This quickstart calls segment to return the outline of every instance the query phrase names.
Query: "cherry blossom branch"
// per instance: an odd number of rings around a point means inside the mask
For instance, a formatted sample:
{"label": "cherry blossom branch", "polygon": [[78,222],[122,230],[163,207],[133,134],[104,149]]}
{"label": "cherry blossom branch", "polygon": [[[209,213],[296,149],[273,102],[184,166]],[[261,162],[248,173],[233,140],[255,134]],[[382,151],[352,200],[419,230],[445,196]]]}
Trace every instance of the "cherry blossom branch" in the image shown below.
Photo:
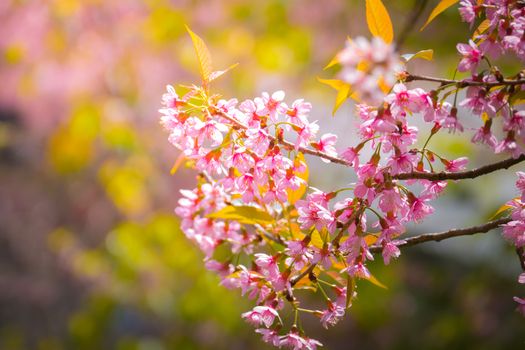
{"label": "cherry blossom branch", "polygon": [[[423,234],[405,239],[404,242],[397,245],[399,248],[417,245],[421,243],[432,241],[438,242],[446,239],[455,237],[469,235],[473,235],[479,233],[485,233],[511,221],[511,218],[502,218],[500,219],[491,221],[482,225],[475,226],[466,228],[457,229],[453,229],[448,231],[436,233],[431,233]],[[375,245],[370,248],[371,253],[378,253],[382,251],[382,246]]]}
{"label": "cherry blossom branch", "polygon": [[[331,162],[348,166],[351,164],[343,159],[338,157],[332,156],[328,154],[321,151],[316,150],[309,148],[301,147],[297,147],[297,151],[298,150],[305,154],[309,154],[315,156],[331,161]],[[224,112],[217,108],[213,108],[213,113],[217,114],[233,123],[236,126],[247,131],[248,127],[233,117]],[[289,150],[293,150],[296,149],[295,145],[290,142],[285,140],[279,139],[271,135],[268,135],[268,138],[272,141],[279,144]]]}
{"label": "cherry blossom branch", "polygon": [[518,79],[514,80],[504,79],[500,81],[490,82],[476,81],[456,80],[439,78],[421,75],[416,75],[408,73],[408,75],[405,79],[406,82],[417,81],[425,81],[436,82],[444,84],[455,84],[460,87],[473,86],[483,86],[488,87],[510,85],[520,85],[525,84],[525,79]]}
{"label": "cherry blossom branch", "polygon": [[525,161],[525,154],[523,154],[517,158],[510,158],[474,169],[461,172],[448,172],[430,173],[415,171],[407,173],[402,173],[392,176],[393,179],[401,180],[416,179],[424,179],[434,181],[452,180],[471,179],[491,173],[495,171],[508,168],[521,162]]}
{"label": "cherry blossom branch", "polygon": [[290,280],[290,283],[292,287],[296,284],[304,277],[309,274],[313,271],[317,264],[316,263],[312,263],[310,266],[298,275],[294,277]]}

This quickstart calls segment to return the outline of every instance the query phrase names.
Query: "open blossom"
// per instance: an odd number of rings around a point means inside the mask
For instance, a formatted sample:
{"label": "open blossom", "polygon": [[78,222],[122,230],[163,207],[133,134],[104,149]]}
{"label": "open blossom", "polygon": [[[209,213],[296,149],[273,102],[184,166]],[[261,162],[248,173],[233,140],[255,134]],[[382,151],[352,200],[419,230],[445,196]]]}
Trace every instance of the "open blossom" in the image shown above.
{"label": "open blossom", "polygon": [[443,160],[442,161],[444,162],[446,170],[450,172],[457,172],[465,169],[466,166],[468,162],[468,158],[464,157],[461,157],[451,161]]}
{"label": "open blossom", "polygon": [[321,322],[324,328],[328,329],[328,326],[333,326],[344,316],[345,312],[345,307],[337,304],[330,301],[329,303],[328,301],[328,308],[322,312],[321,318]]}
{"label": "open blossom", "polygon": [[263,328],[259,328],[261,329],[256,329],[255,332],[261,334],[264,342],[265,342],[277,347],[280,346],[280,342],[281,342],[279,333],[276,331],[271,329]]}
{"label": "open blossom", "polygon": [[246,321],[256,326],[264,325],[268,328],[272,325],[276,317],[279,318],[278,312],[274,309],[270,307],[266,306],[257,306],[253,308],[253,310],[242,314],[242,317],[246,319]]}
{"label": "open blossom", "polygon": [[316,340],[307,338],[301,336],[295,331],[291,331],[291,332],[283,336],[279,344],[279,347],[283,347],[294,350],[316,350],[318,346],[322,346],[322,344]]}
{"label": "open blossom", "polygon": [[394,258],[398,258],[400,254],[400,250],[396,245],[402,242],[388,242],[383,245],[382,254],[384,261],[385,265],[389,264],[391,259]]}
{"label": "open blossom", "polygon": [[[335,146],[338,137],[334,134],[328,133],[327,134],[323,134],[320,139],[318,143],[313,143],[312,146],[318,150],[327,154],[331,156],[337,156],[337,152]],[[323,158],[322,160],[325,162],[329,162],[330,161]]]}
{"label": "open blossom", "polygon": [[476,12],[478,9],[478,7],[474,0],[463,0],[460,2],[460,6],[459,10],[462,20],[470,24],[474,22],[476,16]]}
{"label": "open blossom", "polygon": [[518,312],[520,312],[524,317],[525,315],[525,298],[513,297],[514,301],[518,304],[518,309],[517,307]]}
{"label": "open blossom", "polygon": [[517,172],[518,178],[516,184],[521,193],[519,198],[510,201],[506,204],[511,207],[511,215],[512,221],[504,225],[503,226],[503,236],[518,248],[525,246],[525,204],[522,200],[525,195],[524,186],[525,178],[525,174],[522,172]]}
{"label": "open blossom", "polygon": [[461,72],[469,71],[474,72],[477,68],[483,56],[481,52],[475,43],[470,39],[469,44],[457,44],[457,50],[463,57],[458,66],[458,70]]}

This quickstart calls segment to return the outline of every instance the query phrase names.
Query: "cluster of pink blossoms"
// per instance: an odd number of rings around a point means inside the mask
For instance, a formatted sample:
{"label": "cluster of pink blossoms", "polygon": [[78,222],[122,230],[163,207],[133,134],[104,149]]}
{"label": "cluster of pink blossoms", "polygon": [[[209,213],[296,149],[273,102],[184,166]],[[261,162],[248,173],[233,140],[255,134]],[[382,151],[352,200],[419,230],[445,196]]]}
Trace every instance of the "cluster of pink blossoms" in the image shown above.
{"label": "cluster of pink blossoms", "polygon": [[[515,246],[522,262],[525,262],[525,182],[525,172],[517,172],[518,179],[516,185],[521,195],[512,200],[507,203],[511,210],[511,221],[503,226],[503,236]],[[514,300],[518,303],[520,312],[525,316],[525,298],[514,297]],[[525,272],[519,276],[519,283],[525,284]]]}
{"label": "cluster of pink blossoms", "polygon": [[[463,20],[472,26],[478,17],[485,19],[484,24],[484,30],[473,39],[479,43],[479,47],[474,45],[471,50],[463,46],[466,50],[463,52],[471,52],[472,66],[475,67],[481,59],[482,54],[487,54],[494,58],[498,58],[501,55],[507,52],[512,52],[518,56],[521,60],[525,60],[525,40],[524,36],[525,28],[525,6],[523,1],[513,0],[461,0],[459,11]],[[460,64],[459,71],[471,69]]]}
{"label": "cluster of pink blossoms", "polygon": [[[504,81],[503,76],[497,67],[492,66],[490,60],[496,59],[505,54],[515,55],[522,63],[525,59],[525,5],[519,1],[497,0],[489,0],[481,2],[473,0],[463,0],[460,4],[460,12],[463,20],[473,25],[477,17],[482,18],[483,30],[478,30],[468,44],[457,44],[457,50],[463,56],[458,66],[458,72],[471,72],[472,76],[468,81],[490,83],[486,85],[470,86],[466,92],[467,97],[459,104],[474,114],[481,117],[484,123],[473,136],[472,141],[476,143],[482,143],[491,147],[495,153],[510,152],[516,157],[525,152],[525,111],[515,109],[512,103],[524,87],[517,85],[489,85]],[[502,140],[498,140],[491,128],[497,116],[502,116]],[[524,75],[520,72],[514,78],[523,80]],[[482,67],[482,62],[486,61],[487,67]]]}
{"label": "cluster of pink blossoms", "polygon": [[[513,103],[524,85],[520,74],[507,78],[487,59],[490,50],[481,46],[493,37],[503,50],[512,51],[521,60],[521,52],[502,42],[501,27],[512,36],[516,27],[499,23],[503,17],[521,21],[521,4],[505,1],[506,12],[490,6],[462,1],[462,16],[471,23],[477,15],[485,15],[489,21],[499,22],[465,44],[457,45],[462,58],[458,66],[458,71],[470,71],[473,76],[464,80],[429,79],[400,71],[399,55],[379,38],[351,40],[336,58],[342,67],[340,78],[358,93],[359,143],[341,150],[336,147],[337,136],[332,134],[318,135],[319,125],[307,119],[312,106],[303,100],[286,103],[284,92],[279,91],[239,103],[236,99],[225,100],[216,95],[210,95],[207,87],[192,86],[181,98],[170,85],[164,95],[161,122],[170,133],[169,140],[199,173],[197,188],[183,191],[175,212],[182,218],[181,227],[187,237],[195,242],[206,255],[206,267],[219,275],[223,286],[238,289],[258,305],[241,316],[255,327],[267,343],[294,349],[316,349],[321,343],[307,337],[301,327],[300,315],[307,314],[318,318],[324,327],[334,326],[344,315],[356,294],[356,281],[363,279],[377,282],[366,266],[380,252],[385,265],[400,255],[399,245],[406,243],[401,237],[408,223],[421,221],[435,211],[429,203],[443,192],[448,181],[425,176],[441,171],[447,176],[465,170],[467,158],[447,159],[428,148],[430,139],[440,131],[463,132],[465,128],[458,118],[458,106],[467,109],[483,121],[483,126],[474,133],[473,142],[486,143],[497,153],[506,153],[518,158],[524,155],[525,113]],[[327,192],[307,187],[307,165],[303,155],[319,156],[322,160],[354,168],[358,180],[348,188]],[[523,196],[511,202],[513,219],[504,226],[504,236],[521,249],[525,244],[524,173],[519,173],[518,186]],[[305,309],[295,293],[299,289],[308,289],[322,296],[324,303],[317,309]],[[412,120],[419,117],[428,124],[430,131],[422,148],[415,147],[420,135]],[[427,91],[407,85],[415,80],[427,80],[442,83],[436,90]],[[505,137],[500,142],[490,128],[499,115]],[[458,103],[457,94],[466,88],[466,97]],[[471,20],[466,14],[471,4],[475,15]],[[293,312],[290,320],[283,316],[287,307]],[[524,310],[525,299],[515,298]],[[456,96],[453,103],[446,100],[454,92]],[[384,86],[392,86],[391,90],[384,94]]]}

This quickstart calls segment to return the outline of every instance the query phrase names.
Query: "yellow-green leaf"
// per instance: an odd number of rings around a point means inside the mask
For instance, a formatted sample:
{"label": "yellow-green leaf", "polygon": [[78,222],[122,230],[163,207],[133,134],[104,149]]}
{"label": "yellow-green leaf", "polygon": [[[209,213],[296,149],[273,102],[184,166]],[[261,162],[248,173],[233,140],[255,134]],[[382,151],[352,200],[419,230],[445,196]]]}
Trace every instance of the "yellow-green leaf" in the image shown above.
{"label": "yellow-green leaf", "polygon": [[332,113],[332,115],[336,115],[335,114],[344,101],[349,97],[351,92],[350,85],[346,84],[342,89],[338,91],[338,92]]}
{"label": "yellow-green leaf", "polygon": [[475,38],[485,32],[490,26],[490,20],[486,19],[487,20],[482,21],[474,32],[473,34],[473,38]]}
{"label": "yellow-green leaf", "polygon": [[388,287],[379,281],[376,277],[371,274],[370,273],[370,277],[365,279],[377,286],[384,289],[388,289]]}
{"label": "yellow-green leaf", "polygon": [[318,248],[323,248],[324,244],[324,242],[319,232],[320,231],[314,230],[311,235],[311,241],[310,241],[312,245]]}
{"label": "yellow-green leaf", "polygon": [[325,70],[337,64],[339,64],[339,55],[337,55],[322,69]]}
{"label": "yellow-green leaf", "polygon": [[295,190],[287,189],[288,202],[293,205],[300,199],[301,199],[305,192],[307,188],[307,184],[309,176],[309,172],[307,164],[304,157],[303,153],[299,152],[295,158],[294,163],[298,166],[301,162],[304,164],[305,170],[297,175],[297,176],[305,181],[299,188]]}
{"label": "yellow-green leaf", "polygon": [[411,60],[411,59],[418,58],[424,59],[430,61],[433,59],[433,50],[431,49],[425,49],[427,50],[422,50],[414,54],[406,54],[402,55],[402,58],[407,62]]}
{"label": "yellow-green leaf", "polygon": [[347,277],[347,290],[346,301],[346,305],[345,305],[347,309],[351,306],[351,303],[353,296],[355,288],[355,282],[354,278],[349,275]]}
{"label": "yellow-green leaf", "polygon": [[336,112],[342,104],[351,94],[351,87],[349,84],[337,79],[325,79],[317,78],[320,82],[329,86],[333,88],[338,91],[332,115],[335,115]]}
{"label": "yellow-green leaf", "polygon": [[202,80],[204,85],[205,85],[209,82],[209,78],[212,72],[212,65],[211,56],[207,47],[204,41],[188,27],[186,26],[187,31],[190,35],[194,48],[196,52],[199,63],[199,68]]}
{"label": "yellow-green leaf", "polygon": [[367,234],[364,238],[365,241],[368,246],[370,246],[374,244],[378,239],[378,237],[374,235],[370,234]]}
{"label": "yellow-green leaf", "polygon": [[216,212],[207,215],[206,217],[216,219],[233,220],[237,221],[241,223],[255,225],[253,224],[258,224],[265,225],[270,224],[274,222],[274,218],[264,210],[251,206],[236,206],[230,205]]}
{"label": "yellow-green leaf", "polygon": [[429,16],[429,17],[423,26],[420,30],[421,31],[436,17],[441,13],[451,6],[458,2],[460,0],[441,0],[439,4],[435,7]]}
{"label": "yellow-green leaf", "polygon": [[366,17],[368,26],[370,31],[372,35],[377,36],[383,39],[388,44],[392,42],[394,34],[391,20],[387,10],[381,0],[366,0]]}
{"label": "yellow-green leaf", "polygon": [[214,81],[215,80],[229,71],[239,65],[236,63],[224,70],[219,71],[215,71],[210,74],[208,78],[208,82]]}
{"label": "yellow-green leaf", "polygon": [[[495,219],[496,218],[506,211],[514,207],[512,207],[512,206],[506,203],[500,207],[492,216],[490,219],[491,220]],[[519,197],[516,197],[512,199],[515,201],[519,199]]]}
{"label": "yellow-green leaf", "polygon": [[171,170],[170,169],[170,174],[173,175],[176,173],[180,166],[186,158],[182,152],[176,160]]}

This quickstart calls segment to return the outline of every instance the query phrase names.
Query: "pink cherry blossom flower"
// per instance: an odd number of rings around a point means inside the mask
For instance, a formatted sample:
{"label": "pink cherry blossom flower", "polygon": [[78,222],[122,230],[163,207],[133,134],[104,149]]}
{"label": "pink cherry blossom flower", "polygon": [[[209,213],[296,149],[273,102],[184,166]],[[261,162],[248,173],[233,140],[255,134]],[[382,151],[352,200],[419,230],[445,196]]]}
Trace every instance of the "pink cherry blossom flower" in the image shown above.
{"label": "pink cherry blossom flower", "polygon": [[482,53],[474,42],[470,39],[469,44],[459,44],[456,46],[458,51],[463,57],[458,66],[458,70],[461,72],[469,71],[474,72],[479,64],[482,58]]}
{"label": "pink cherry blossom flower", "polygon": [[258,114],[262,116],[263,115],[268,115],[270,119],[275,123],[279,114],[283,115],[287,112],[287,108],[283,101],[286,94],[282,91],[275,91],[271,96],[266,92],[262,92],[262,99],[258,105]]}
{"label": "pink cherry blossom flower", "polygon": [[322,346],[322,344],[314,339],[310,339],[302,337],[294,330],[285,335],[281,337],[280,344],[279,342],[279,347],[285,347],[294,350],[316,350],[318,346]]}
{"label": "pink cherry blossom flower", "polygon": [[260,328],[255,330],[255,332],[261,334],[262,336],[263,341],[276,347],[280,346],[280,336],[278,332],[274,330],[264,328]]}
{"label": "pink cherry blossom flower", "polygon": [[351,276],[360,278],[365,279],[369,279],[371,275],[369,271],[363,263],[360,262],[353,265],[349,266],[341,271],[342,272],[346,272]]}
{"label": "pink cherry blossom flower", "polygon": [[397,248],[397,244],[400,244],[400,242],[388,242],[383,245],[382,254],[384,261],[385,265],[389,265],[391,258],[398,258],[400,255],[400,251],[398,247]]}
{"label": "pink cherry blossom flower", "polygon": [[272,325],[275,319],[279,317],[278,312],[274,309],[270,307],[266,306],[257,306],[253,308],[253,310],[242,314],[241,316],[248,322],[255,326],[264,325],[268,328]]}
{"label": "pink cherry blossom flower", "polygon": [[345,308],[331,302],[328,302],[328,308],[322,312],[321,318],[320,322],[321,322],[324,328],[328,329],[329,326],[333,326],[338,323],[345,313]]}
{"label": "pink cherry blossom flower", "polygon": [[460,2],[460,6],[459,10],[462,20],[472,25],[475,19],[477,10],[478,10],[478,7],[473,0],[463,0]]}
{"label": "pink cherry blossom flower", "polygon": [[[315,143],[312,143],[312,146],[318,150],[327,154],[331,156],[337,156],[337,152],[335,148],[335,144],[337,140],[337,135],[329,133],[322,135],[320,141]],[[326,159],[322,158],[322,162],[329,163],[330,161]]]}
{"label": "pink cherry blossom flower", "polygon": [[517,311],[521,313],[524,317],[525,315],[525,298],[514,297],[513,299],[518,305]]}
{"label": "pink cherry blossom flower", "polygon": [[304,125],[299,130],[295,144],[295,147],[296,151],[299,147],[303,147],[307,146],[314,137],[319,129],[319,125],[316,124],[316,122],[312,122]]}
{"label": "pink cherry blossom flower", "polygon": [[409,199],[409,203],[410,207],[407,217],[410,221],[420,222],[422,220],[427,216],[432,213],[433,213],[434,209],[429,205],[425,203],[425,199],[419,198],[412,195]]}
{"label": "pink cherry blossom flower", "polygon": [[305,103],[303,99],[299,99],[294,101],[290,109],[287,110],[286,114],[288,117],[288,121],[301,127],[308,123],[307,117],[313,107],[310,103],[306,102]]}
{"label": "pink cherry blossom flower", "polygon": [[465,169],[466,165],[469,161],[467,157],[461,157],[451,161],[443,160],[444,163],[447,171],[452,172],[457,172]]}

